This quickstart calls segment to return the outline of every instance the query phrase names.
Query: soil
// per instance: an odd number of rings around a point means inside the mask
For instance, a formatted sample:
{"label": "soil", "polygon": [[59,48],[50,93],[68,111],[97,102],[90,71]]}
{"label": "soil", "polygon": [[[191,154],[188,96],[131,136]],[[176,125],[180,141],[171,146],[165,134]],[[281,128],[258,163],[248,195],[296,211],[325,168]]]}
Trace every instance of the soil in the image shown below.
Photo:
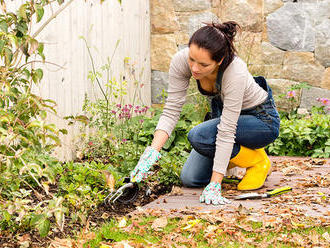
{"label": "soil", "polygon": [[[159,197],[171,191],[172,187],[156,184],[149,183],[139,189],[137,199],[133,202],[124,204],[117,201],[113,204],[106,204],[102,203],[87,216],[86,217],[88,225],[94,227],[92,228],[98,227],[112,218],[118,218],[134,211],[137,207],[141,206],[141,207],[153,201]],[[41,238],[37,230],[27,232],[13,233],[9,231],[7,232],[4,231],[0,232],[0,248],[20,248],[23,240],[27,239],[31,245],[27,247],[36,247],[40,248],[49,246],[50,242],[56,238],[73,237],[86,226],[80,223],[73,223],[67,218],[63,233],[59,230],[52,231],[46,238]],[[34,192],[36,193],[33,197],[37,202],[42,192]],[[147,189],[151,194],[146,195]],[[55,222],[55,219],[50,221]]]}

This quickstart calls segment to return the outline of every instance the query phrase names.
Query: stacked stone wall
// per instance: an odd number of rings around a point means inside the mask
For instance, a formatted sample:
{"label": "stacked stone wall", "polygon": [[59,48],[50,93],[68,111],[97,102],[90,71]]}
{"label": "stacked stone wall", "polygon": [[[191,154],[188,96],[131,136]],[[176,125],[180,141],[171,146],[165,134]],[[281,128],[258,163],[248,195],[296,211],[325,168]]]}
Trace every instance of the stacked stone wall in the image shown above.
{"label": "stacked stone wall", "polygon": [[[179,50],[186,46],[192,33],[202,26],[204,22],[223,22],[231,20],[238,22],[242,28],[235,41],[238,54],[248,65],[250,72],[254,75],[262,75],[268,79],[277,95],[285,93],[290,86],[299,83],[305,82],[312,86],[308,91],[309,98],[309,105],[317,105],[316,101],[310,100],[319,97],[330,97],[330,0],[202,0],[150,0],[151,18],[151,58],[152,80],[152,103],[159,103],[161,91],[167,87],[168,81],[168,70],[172,56]],[[280,103],[282,108],[286,108],[286,101]],[[302,102],[303,107],[311,107]],[[304,94],[304,88],[298,95]]]}

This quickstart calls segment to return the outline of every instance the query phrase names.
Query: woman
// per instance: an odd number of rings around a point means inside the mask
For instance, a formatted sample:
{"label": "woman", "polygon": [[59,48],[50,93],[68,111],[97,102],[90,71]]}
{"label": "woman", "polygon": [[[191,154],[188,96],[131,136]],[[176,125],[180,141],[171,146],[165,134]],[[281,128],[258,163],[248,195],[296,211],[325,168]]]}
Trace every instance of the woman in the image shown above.
{"label": "woman", "polygon": [[226,22],[221,24],[208,24],[195,32],[190,39],[189,47],[178,52],[173,58],[170,66],[169,77],[168,98],[157,126],[151,146],[147,147],[135,169],[131,173],[131,178],[135,177],[136,181],[140,181],[149,175],[148,171],[161,157],[159,152],[171,134],[178,120],[182,106],[185,102],[186,94],[191,76],[195,78],[201,93],[210,97],[212,114],[210,119],[194,127],[188,134],[188,138],[193,148],[181,172],[181,179],[184,185],[191,187],[201,187],[207,185],[200,196],[200,201],[209,204],[221,204],[230,203],[227,199],[221,196],[221,183],[228,167],[231,168],[236,166],[246,168],[246,173],[238,186],[238,190],[252,190],[262,187],[270,170],[271,164],[263,148],[278,138],[280,121],[273,98],[271,90],[263,77],[253,77],[249,72],[245,63],[236,55],[233,40],[239,26],[234,22]]}

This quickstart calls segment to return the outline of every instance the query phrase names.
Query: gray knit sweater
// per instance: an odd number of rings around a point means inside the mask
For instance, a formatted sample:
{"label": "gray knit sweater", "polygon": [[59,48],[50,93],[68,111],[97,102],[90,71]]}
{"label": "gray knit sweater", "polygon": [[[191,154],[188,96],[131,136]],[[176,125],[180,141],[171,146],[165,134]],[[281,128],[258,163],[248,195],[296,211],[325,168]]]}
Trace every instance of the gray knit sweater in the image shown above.
{"label": "gray knit sweater", "polygon": [[[245,63],[239,57],[235,57],[224,72],[221,85],[221,91],[220,95],[224,105],[220,121],[217,127],[218,131],[216,141],[216,149],[213,170],[225,175],[230,158],[235,140],[236,130],[238,120],[241,110],[247,109],[258,105],[265,101],[267,97],[267,92],[260,87],[254,80],[252,76],[249,72]],[[169,76],[168,97],[162,114],[157,125],[156,130],[163,130],[170,136],[179,118],[182,107],[186,99],[187,90],[189,86],[190,79],[192,75],[188,64],[189,48],[185,48],[174,55],[171,62],[169,72]]]}

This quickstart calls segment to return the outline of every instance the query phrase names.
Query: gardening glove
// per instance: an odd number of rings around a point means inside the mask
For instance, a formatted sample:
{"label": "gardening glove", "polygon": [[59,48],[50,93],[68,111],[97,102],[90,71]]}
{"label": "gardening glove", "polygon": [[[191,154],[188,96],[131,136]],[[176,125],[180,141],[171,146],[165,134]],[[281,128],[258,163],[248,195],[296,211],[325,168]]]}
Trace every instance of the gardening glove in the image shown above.
{"label": "gardening glove", "polygon": [[131,181],[140,182],[151,174],[153,173],[149,172],[148,172],[153,165],[154,164],[161,158],[161,154],[156,150],[150,146],[148,146],[145,150],[140,159],[137,165],[134,169],[130,174]]}
{"label": "gardening glove", "polygon": [[223,205],[231,202],[231,201],[221,196],[221,183],[215,182],[210,182],[203,191],[200,197],[200,201],[201,203],[205,202],[207,204],[220,205],[218,204]]}

